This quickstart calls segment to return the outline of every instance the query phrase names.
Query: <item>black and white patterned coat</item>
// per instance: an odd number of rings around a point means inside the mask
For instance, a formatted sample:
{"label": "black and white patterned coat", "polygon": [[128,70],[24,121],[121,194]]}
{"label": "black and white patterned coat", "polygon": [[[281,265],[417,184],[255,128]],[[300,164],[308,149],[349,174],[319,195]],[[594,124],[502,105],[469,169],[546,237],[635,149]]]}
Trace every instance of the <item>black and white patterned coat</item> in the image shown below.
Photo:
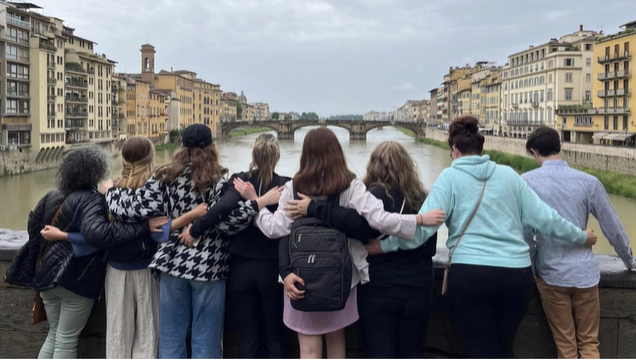
{"label": "black and white patterned coat", "polygon": [[[228,242],[223,234],[233,235],[248,227],[255,212],[248,207],[242,206],[223,218],[215,227],[205,231],[195,247],[190,248],[179,244],[178,237],[182,230],[170,233],[170,240],[160,246],[149,267],[154,272],[164,273],[184,279],[203,281],[219,280],[227,278],[229,267]],[[188,165],[175,181],[163,184],[154,175],[140,188],[135,191],[127,188],[112,188],[106,193],[106,197],[110,213],[123,221],[134,222],[156,216],[167,216],[174,220],[206,201],[210,208],[218,201],[226,188],[227,182],[223,178],[213,188],[209,188],[203,197],[196,189],[191,179],[190,167]]]}

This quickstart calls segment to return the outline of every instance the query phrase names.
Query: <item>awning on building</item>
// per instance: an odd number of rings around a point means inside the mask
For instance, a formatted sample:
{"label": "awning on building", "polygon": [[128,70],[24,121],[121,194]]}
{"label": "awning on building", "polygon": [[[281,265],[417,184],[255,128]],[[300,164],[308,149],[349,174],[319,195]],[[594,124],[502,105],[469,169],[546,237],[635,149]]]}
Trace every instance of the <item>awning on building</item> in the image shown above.
{"label": "awning on building", "polygon": [[486,127],[484,128],[479,128],[479,131],[486,132],[493,131],[493,128],[491,127]]}
{"label": "awning on building", "polygon": [[634,135],[635,134],[625,133],[613,133],[603,137],[603,140],[622,141],[624,142],[626,139]]}
{"label": "awning on building", "polygon": [[608,132],[595,132],[593,136],[593,139],[596,140],[600,140],[604,138],[604,137],[608,135]]}

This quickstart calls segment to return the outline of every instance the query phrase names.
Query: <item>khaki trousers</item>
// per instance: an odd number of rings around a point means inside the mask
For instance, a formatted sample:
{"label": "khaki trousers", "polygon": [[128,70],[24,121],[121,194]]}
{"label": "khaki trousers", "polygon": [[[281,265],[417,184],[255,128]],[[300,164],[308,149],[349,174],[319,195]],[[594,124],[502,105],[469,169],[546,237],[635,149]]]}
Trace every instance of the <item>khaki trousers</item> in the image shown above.
{"label": "khaki trousers", "polygon": [[537,284],[541,297],[543,308],[550,326],[558,352],[558,359],[600,359],[598,338],[600,322],[600,308],[598,286],[583,289],[560,287],[549,285],[544,280],[539,278]]}
{"label": "khaki trousers", "polygon": [[107,271],[105,284],[106,294],[107,327],[106,340],[106,359],[153,359],[157,358],[159,335],[159,282],[153,279],[148,269],[123,271],[115,269],[109,265]]}

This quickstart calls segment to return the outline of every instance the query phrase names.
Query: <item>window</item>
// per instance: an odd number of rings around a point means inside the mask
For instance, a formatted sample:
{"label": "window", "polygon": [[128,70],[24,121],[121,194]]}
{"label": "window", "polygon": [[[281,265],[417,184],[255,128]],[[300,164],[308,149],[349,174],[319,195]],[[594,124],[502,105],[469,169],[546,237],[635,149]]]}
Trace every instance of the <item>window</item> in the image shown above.
{"label": "window", "polygon": [[547,101],[549,102],[553,101],[553,93],[552,89],[548,89],[547,94]]}
{"label": "window", "polygon": [[565,100],[572,100],[572,96],[573,90],[572,88],[566,88],[565,91]]}
{"label": "window", "polygon": [[550,69],[554,67],[554,63],[553,60],[549,60],[548,63],[548,69]]}
{"label": "window", "polygon": [[[585,44],[585,51],[592,51],[592,44]],[[587,60],[592,60],[590,59],[589,59]]]}
{"label": "window", "polygon": [[623,116],[623,130],[625,130],[625,132],[628,128],[628,116]]}
{"label": "window", "polygon": [[548,117],[547,115],[548,122],[550,122],[551,124],[552,120],[552,110],[550,109],[548,109],[547,113]]}
{"label": "window", "polygon": [[589,90],[585,92],[585,100],[586,102],[590,102],[591,100],[591,90],[590,92]]}
{"label": "window", "polygon": [[591,58],[586,58],[586,67],[591,67]]}
{"label": "window", "polygon": [[609,130],[609,118],[608,116],[604,116],[604,130]]}
{"label": "window", "polygon": [[574,125],[577,126],[588,126],[588,127],[592,126],[592,121],[590,116],[575,116],[575,121]]}
{"label": "window", "polygon": [[15,46],[6,45],[6,58],[9,60],[17,60],[17,47]]}
{"label": "window", "polygon": [[574,80],[573,79],[572,73],[565,73],[565,81],[566,83],[570,83]]}
{"label": "window", "polygon": [[553,79],[552,74],[549,74],[548,77],[548,83],[552,83],[553,81]]}
{"label": "window", "polygon": [[614,116],[613,119],[613,129],[615,130],[619,130],[618,123],[619,125],[618,120],[618,116]]}
{"label": "window", "polygon": [[567,58],[565,59],[564,60],[564,66],[567,67],[573,67],[575,63],[574,58]]}

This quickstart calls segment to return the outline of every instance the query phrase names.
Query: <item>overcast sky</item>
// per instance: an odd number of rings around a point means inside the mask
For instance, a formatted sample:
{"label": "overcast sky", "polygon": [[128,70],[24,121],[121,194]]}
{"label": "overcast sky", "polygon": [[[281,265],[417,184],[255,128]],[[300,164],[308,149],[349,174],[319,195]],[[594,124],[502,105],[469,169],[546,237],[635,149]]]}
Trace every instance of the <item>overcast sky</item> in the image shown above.
{"label": "overcast sky", "polygon": [[244,91],[250,102],[269,102],[271,111],[315,111],[321,116],[366,112],[372,110],[387,111],[407,100],[429,98],[428,90],[438,86],[450,66],[459,66],[483,60],[505,64],[507,55],[577,30],[581,22],[587,29],[617,32],[619,25],[636,19],[636,0],[534,0],[530,1],[508,0],[115,0],[105,1],[83,0],[35,0],[47,14],[64,19],[66,25],[76,29],[76,34],[99,43],[95,50],[118,62],[117,72],[140,72],[140,45],[149,42],[156,47],[156,71],[172,68],[193,70],[207,81],[220,84],[223,91]]}

